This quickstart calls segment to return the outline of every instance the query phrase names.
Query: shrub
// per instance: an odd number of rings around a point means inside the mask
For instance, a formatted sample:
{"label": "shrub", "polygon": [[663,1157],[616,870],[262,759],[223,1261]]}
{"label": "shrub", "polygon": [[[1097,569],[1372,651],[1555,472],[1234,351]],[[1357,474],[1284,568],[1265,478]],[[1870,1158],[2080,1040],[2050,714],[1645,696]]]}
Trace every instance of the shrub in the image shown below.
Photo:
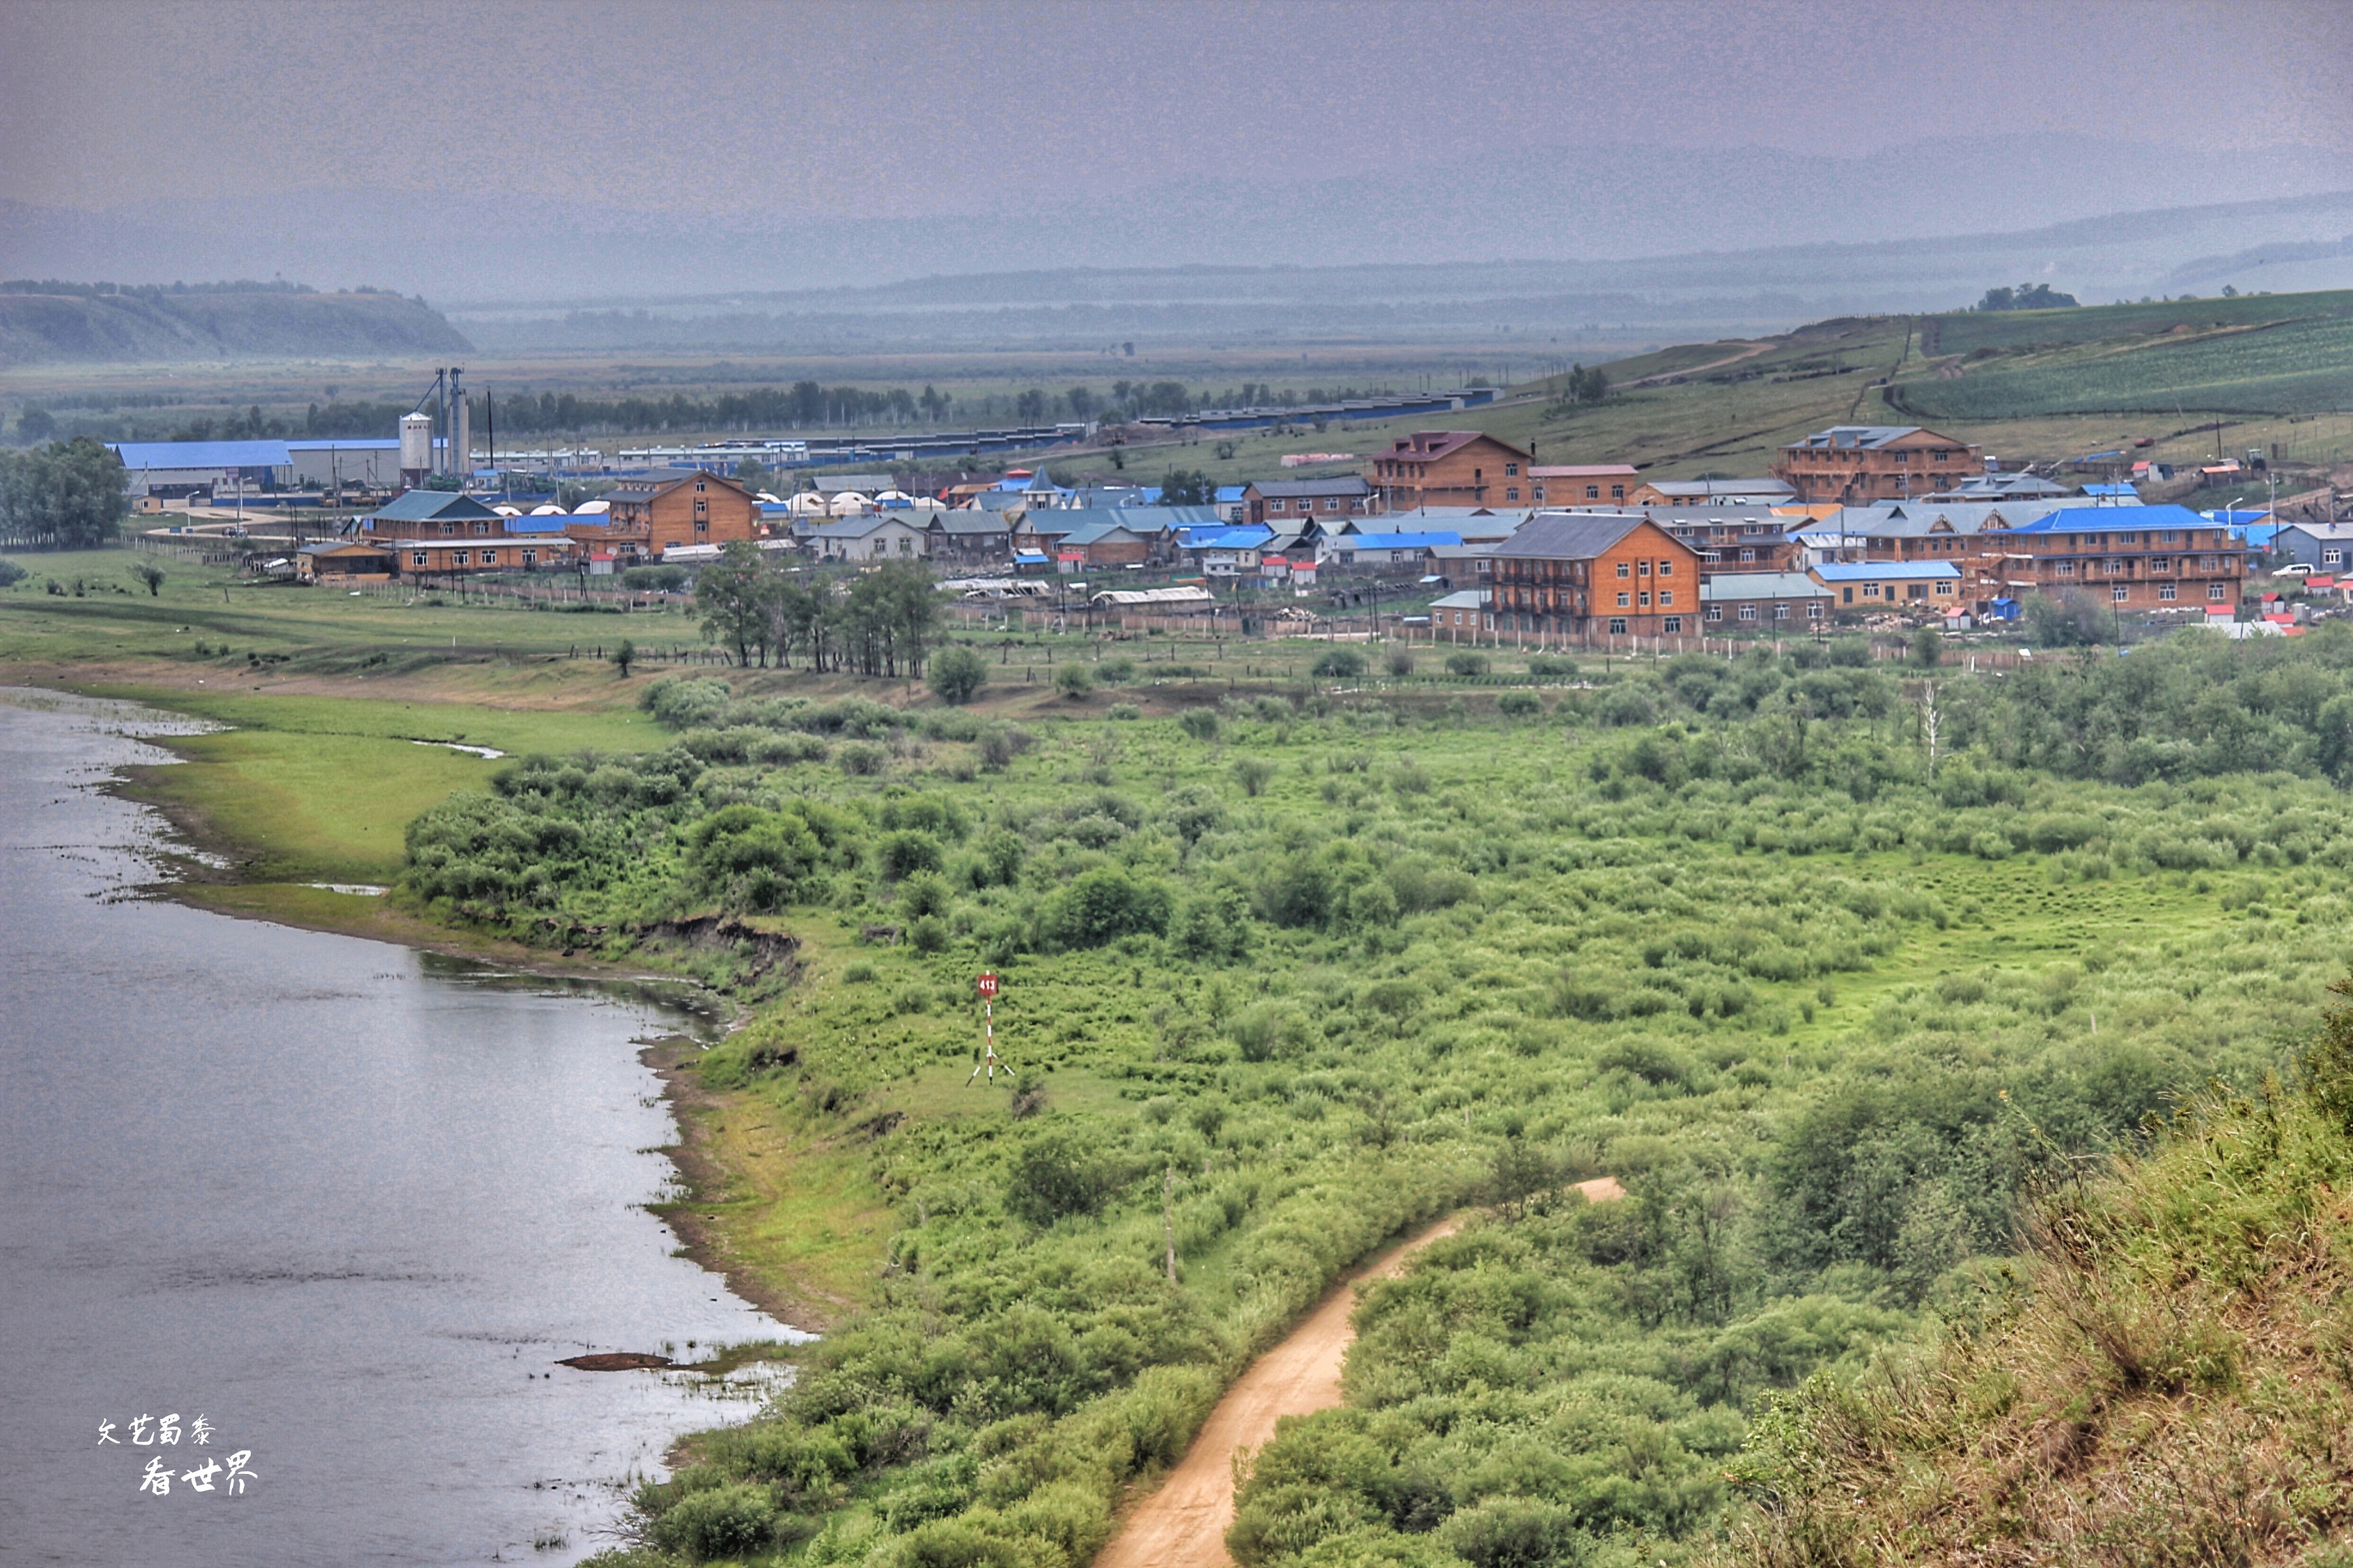
{"label": "shrub", "polygon": [[1106,719],[1113,721],[1134,721],[1142,719],[1142,710],[1134,705],[1123,703],[1113,705],[1104,712]]}
{"label": "shrub", "polygon": [[857,777],[872,776],[881,774],[888,766],[889,753],[882,746],[868,742],[851,742],[841,745],[835,760],[844,774]]}
{"label": "shrub", "polygon": [[1097,679],[1104,685],[1122,685],[1131,683],[1136,676],[1137,667],[1134,660],[1124,655],[1100,661],[1094,671]]}
{"label": "shrub", "polygon": [[1233,960],[1247,955],[1252,946],[1253,935],[1249,900],[1240,889],[1227,885],[1203,890],[1187,898],[1177,914],[1170,934],[1173,948],[1186,959]]}
{"label": "shrub", "polygon": [[887,878],[896,881],[919,872],[938,873],[944,864],[944,856],[940,842],[929,833],[911,829],[887,833],[877,844],[876,864]]}
{"label": "shrub", "polygon": [[732,906],[766,913],[788,904],[810,902],[825,895],[824,850],[802,818],[739,802],[723,808],[699,821],[687,836],[688,857],[704,888]]}
{"label": "shrub", "polygon": [[1095,683],[1092,675],[1083,664],[1066,662],[1057,667],[1054,677],[1054,684],[1058,693],[1066,698],[1073,701],[1083,700],[1092,690]]}
{"label": "shrub", "polygon": [[1391,649],[1386,655],[1385,663],[1388,673],[1393,677],[1402,679],[1413,674],[1416,665],[1415,656],[1409,648],[1399,647]]}
{"label": "shrub", "polygon": [[1050,942],[1068,948],[1095,947],[1131,934],[1159,934],[1167,930],[1173,897],[1165,884],[1134,877],[1121,867],[1103,866],[1081,874],[1050,901],[1041,916],[1041,934]]}
{"label": "shrub", "polygon": [[1528,673],[1533,678],[1545,679],[1573,678],[1578,673],[1576,662],[1569,657],[1536,653],[1528,659]]}
{"label": "shrub", "polygon": [[726,708],[732,689],[725,681],[709,677],[668,676],[654,681],[639,694],[638,705],[666,727],[681,729],[708,726],[715,722]]}
{"label": "shrub", "polygon": [[657,1544],[698,1561],[748,1556],[775,1544],[774,1510],[766,1487],[734,1483],[690,1492],[656,1520],[652,1531]]}
{"label": "shrub", "polygon": [[5,557],[0,557],[0,589],[11,587],[26,578],[27,574],[24,568],[15,562]]}
{"label": "shrub", "polygon": [[988,667],[981,654],[972,649],[957,646],[944,649],[931,658],[926,683],[934,694],[950,705],[959,706],[970,702],[987,683],[989,675]]}
{"label": "shrub", "polygon": [[953,895],[946,880],[934,870],[919,870],[907,874],[901,880],[898,895],[898,906],[902,914],[911,919],[946,914],[952,903]]}
{"label": "shrub", "polygon": [[1466,679],[1484,678],[1490,671],[1491,662],[1487,656],[1471,652],[1457,652],[1449,655],[1445,662],[1445,668],[1451,675]]}
{"label": "shrub", "polygon": [[1009,1173],[1008,1207],[1017,1215],[1042,1227],[1063,1218],[1097,1213],[1127,1177],[1123,1165],[1087,1139],[1067,1129],[1050,1128],[1029,1137],[1015,1154]]}
{"label": "shrub", "polygon": [[1237,760],[1233,767],[1234,778],[1246,795],[1254,798],[1261,795],[1275,771],[1273,764],[1260,758],[1245,758]]}
{"label": "shrub", "polygon": [[1313,663],[1310,673],[1319,678],[1351,679],[1362,676],[1367,666],[1363,653],[1352,648],[1333,647],[1321,653]]}
{"label": "shrub", "polygon": [[1197,740],[1207,742],[1214,740],[1219,733],[1220,722],[1217,712],[1212,708],[1204,706],[1188,709],[1179,715],[1178,723],[1184,732]]}
{"label": "shrub", "polygon": [[1504,693],[1497,699],[1497,710],[1506,716],[1519,718],[1533,716],[1541,712],[1542,705],[1535,694],[1520,691]]}

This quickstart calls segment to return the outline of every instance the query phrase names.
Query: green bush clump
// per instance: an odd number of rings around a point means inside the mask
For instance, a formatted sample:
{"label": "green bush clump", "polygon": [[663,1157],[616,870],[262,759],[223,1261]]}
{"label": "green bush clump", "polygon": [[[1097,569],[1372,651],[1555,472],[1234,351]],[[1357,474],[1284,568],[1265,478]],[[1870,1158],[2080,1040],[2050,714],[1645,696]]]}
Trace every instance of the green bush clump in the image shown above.
{"label": "green bush clump", "polygon": [[931,658],[926,679],[931,690],[944,701],[956,706],[971,702],[987,683],[990,674],[987,662],[976,650],[955,645],[940,651]]}

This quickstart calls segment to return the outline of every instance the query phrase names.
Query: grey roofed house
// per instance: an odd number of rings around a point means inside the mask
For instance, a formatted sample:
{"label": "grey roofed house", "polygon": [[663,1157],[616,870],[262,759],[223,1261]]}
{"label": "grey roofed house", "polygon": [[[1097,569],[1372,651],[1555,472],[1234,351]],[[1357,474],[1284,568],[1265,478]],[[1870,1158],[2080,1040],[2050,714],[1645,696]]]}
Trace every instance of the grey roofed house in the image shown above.
{"label": "grey roofed house", "polygon": [[1360,475],[1351,474],[1326,478],[1287,481],[1257,482],[1250,486],[1262,497],[1272,499],[1345,497],[1362,497],[1371,494],[1371,485]]}
{"label": "grey roofed house", "polygon": [[1923,500],[1845,507],[1820,520],[1799,524],[1790,531],[1805,536],[1835,535],[1871,538],[1920,537],[1936,534],[1973,535],[1988,528],[2018,527],[2060,508],[2054,503],[2038,500],[1999,502],[1931,502]]}
{"label": "grey roofed house", "polygon": [[1012,511],[1029,511],[1034,506],[1033,498],[1025,491],[993,491],[977,492],[962,510],[971,510],[1001,513]]}
{"label": "grey roofed house", "polygon": [[1082,486],[1074,488],[1066,493],[1065,505],[1070,509],[1081,510],[1145,505],[1151,503],[1145,487],[1134,485],[1113,485],[1109,486]]}
{"label": "grey roofed house", "polygon": [[2072,494],[2070,488],[2034,474],[1998,472],[1971,477],[1951,490],[1921,498],[1926,501],[1983,501],[2053,499]]}
{"label": "grey roofed house", "polygon": [[1587,559],[1599,554],[1650,520],[1641,514],[1547,513],[1536,514],[1492,553],[1497,558]]}
{"label": "grey roofed house", "polygon": [[927,514],[906,510],[882,510],[832,522],[814,532],[808,543],[824,558],[874,559],[891,556],[913,560],[928,548],[929,537],[919,520]]}
{"label": "grey roofed house", "polygon": [[1767,478],[1748,480],[1650,481],[1647,488],[1656,491],[1669,505],[1746,504],[1772,505],[1795,501],[1795,489],[1781,481]]}
{"label": "grey roofed house", "polygon": [[1012,526],[1003,513],[987,510],[955,509],[957,510],[924,512],[925,527],[937,529],[950,536],[996,537],[1002,538],[1009,535]]}
{"label": "grey roofed house", "polygon": [[2353,557],[2353,523],[2299,523],[2282,525],[2273,536],[2273,548],[2288,555],[2293,562],[2328,571],[2343,570]]}
{"label": "grey roofed house", "polygon": [[1924,428],[1915,426],[1838,426],[1809,435],[1791,444],[1796,447],[1818,449],[1878,449]]}
{"label": "grey roofed house", "polygon": [[853,473],[817,476],[811,482],[812,488],[830,497],[847,491],[869,495],[896,487],[891,474]]}

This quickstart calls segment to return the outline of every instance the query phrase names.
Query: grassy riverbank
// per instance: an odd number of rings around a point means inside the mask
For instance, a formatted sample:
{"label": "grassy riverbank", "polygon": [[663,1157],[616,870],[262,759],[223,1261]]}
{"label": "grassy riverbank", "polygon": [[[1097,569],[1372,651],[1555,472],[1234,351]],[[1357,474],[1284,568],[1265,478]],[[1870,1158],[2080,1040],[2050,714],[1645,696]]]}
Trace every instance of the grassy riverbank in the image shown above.
{"label": "grassy riverbank", "polygon": [[[268,906],[313,872],[406,864],[386,912],[508,951],[665,967],[732,990],[749,1023],[675,1076],[694,1189],[671,1217],[745,1291],[829,1332],[778,1407],[747,1429],[707,1435],[675,1480],[646,1491],[640,1559],[1077,1565],[1177,1456],[1221,1387],[1349,1265],[1413,1222],[1465,1203],[1487,1212],[1367,1300],[1345,1408],[1289,1426],[1252,1463],[1233,1542],[1246,1565],[1683,1563],[1706,1552],[1742,1519],[1725,1478],[1763,1402],[1824,1369],[1844,1380],[2000,1276],[2021,1191],[2092,1154],[2139,1148],[2145,1117],[2211,1078],[2253,1086],[2309,1029],[2353,939],[2352,843],[2336,779],[2353,772],[2353,646],[2327,631],[2274,646],[2182,641],[1989,677],[1892,671],[1809,644],[1793,657],[1560,663],[1505,686],[1419,670],[1390,685],[1199,672],[1068,698],[1004,673],[976,710],[889,705],[905,688],[783,673],[659,686],[565,660],[425,665],[369,683],[304,653],[227,694],[193,688],[189,661],[93,663],[97,679],[243,726],[199,758],[179,808],[276,883],[220,892]],[[1015,1079],[974,1085],[981,968],[1003,979],[992,1022]],[[1607,1172],[1631,1195],[1588,1209],[1567,1184]],[[415,740],[459,740],[545,756],[486,762]]]}

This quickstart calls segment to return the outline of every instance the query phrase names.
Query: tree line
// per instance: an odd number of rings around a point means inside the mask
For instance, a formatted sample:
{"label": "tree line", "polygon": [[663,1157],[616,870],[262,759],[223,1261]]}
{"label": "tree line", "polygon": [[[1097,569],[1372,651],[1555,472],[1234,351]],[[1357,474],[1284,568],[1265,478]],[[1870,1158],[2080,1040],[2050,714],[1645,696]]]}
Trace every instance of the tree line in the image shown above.
{"label": "tree line", "polygon": [[124,468],[117,455],[92,437],[84,436],[0,455],[0,541],[15,547],[93,549],[113,541],[127,513]]}
{"label": "tree line", "polygon": [[835,581],[781,569],[748,540],[728,544],[720,559],[701,571],[695,591],[696,615],[708,639],[731,652],[739,667],[767,666],[772,656],[779,667],[788,667],[797,654],[808,667],[889,678],[919,678],[938,619],[938,587],[927,570],[913,563],[890,563],[837,592]]}

